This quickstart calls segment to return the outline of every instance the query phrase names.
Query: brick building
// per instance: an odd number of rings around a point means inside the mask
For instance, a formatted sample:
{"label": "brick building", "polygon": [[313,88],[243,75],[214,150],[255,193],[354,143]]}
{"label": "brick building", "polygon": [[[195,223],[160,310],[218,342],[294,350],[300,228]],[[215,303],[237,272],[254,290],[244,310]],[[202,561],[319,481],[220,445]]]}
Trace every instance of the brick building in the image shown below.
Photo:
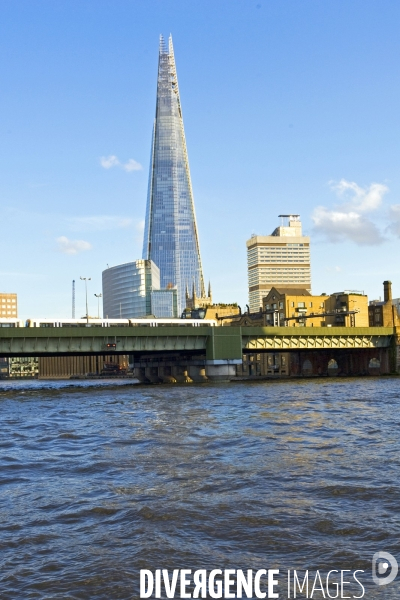
{"label": "brick building", "polygon": [[369,324],[370,327],[385,327],[400,326],[400,320],[397,307],[392,298],[392,282],[387,280],[383,282],[384,290],[384,297],[383,301],[379,300],[372,300],[369,304],[368,310]]}
{"label": "brick building", "polygon": [[263,310],[265,314],[265,325],[272,326],[345,327],[357,326],[362,327],[368,327],[368,297],[361,292],[347,290],[331,294],[313,295],[306,289],[279,288],[273,287],[263,301]]}

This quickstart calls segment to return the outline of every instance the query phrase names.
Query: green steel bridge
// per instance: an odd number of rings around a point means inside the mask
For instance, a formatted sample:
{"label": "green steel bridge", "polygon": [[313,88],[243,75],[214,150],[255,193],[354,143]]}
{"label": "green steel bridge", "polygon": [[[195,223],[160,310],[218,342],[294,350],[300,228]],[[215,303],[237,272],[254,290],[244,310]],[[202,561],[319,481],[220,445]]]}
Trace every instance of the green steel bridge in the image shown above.
{"label": "green steel bridge", "polygon": [[91,354],[129,354],[176,353],[205,355],[206,361],[216,364],[241,362],[243,352],[306,350],[388,348],[397,342],[394,328],[375,327],[371,328],[315,327],[210,327],[206,326],[194,327],[180,325],[178,326],[150,327],[146,326],[95,328],[91,327],[19,328],[0,328],[0,356],[8,357],[21,356],[61,356]]}

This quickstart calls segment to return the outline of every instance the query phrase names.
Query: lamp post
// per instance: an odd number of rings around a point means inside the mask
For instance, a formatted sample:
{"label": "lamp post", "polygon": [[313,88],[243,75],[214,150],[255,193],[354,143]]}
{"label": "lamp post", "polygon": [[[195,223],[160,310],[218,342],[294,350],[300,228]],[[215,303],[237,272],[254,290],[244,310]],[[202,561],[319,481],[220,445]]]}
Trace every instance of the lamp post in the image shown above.
{"label": "lamp post", "polygon": [[100,299],[102,296],[102,294],[101,293],[97,294],[95,292],[94,296],[97,298],[98,302],[98,318],[100,318],[100,311],[99,307]]}
{"label": "lamp post", "polygon": [[88,316],[89,318],[88,311],[88,304],[87,287],[87,281],[89,281],[92,279],[90,278],[82,277],[82,276],[79,278],[85,282],[85,286],[86,304],[86,314],[87,324],[88,322]]}

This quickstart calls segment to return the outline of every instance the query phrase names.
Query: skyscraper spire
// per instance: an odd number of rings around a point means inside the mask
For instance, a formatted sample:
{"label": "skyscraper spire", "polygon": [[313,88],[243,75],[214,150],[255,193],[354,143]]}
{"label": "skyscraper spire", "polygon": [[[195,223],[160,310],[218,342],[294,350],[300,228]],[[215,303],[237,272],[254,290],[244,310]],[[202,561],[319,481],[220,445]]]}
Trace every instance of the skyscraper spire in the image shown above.
{"label": "skyscraper spire", "polygon": [[203,296],[204,285],[192,189],[176,69],[172,40],[170,35],[167,50],[163,37],[160,36],[156,113],[154,122],[143,252],[143,258],[153,260],[160,270],[161,287],[166,288],[169,283],[178,288],[178,306],[179,314],[185,307],[185,294],[187,283],[194,281],[196,296]]}

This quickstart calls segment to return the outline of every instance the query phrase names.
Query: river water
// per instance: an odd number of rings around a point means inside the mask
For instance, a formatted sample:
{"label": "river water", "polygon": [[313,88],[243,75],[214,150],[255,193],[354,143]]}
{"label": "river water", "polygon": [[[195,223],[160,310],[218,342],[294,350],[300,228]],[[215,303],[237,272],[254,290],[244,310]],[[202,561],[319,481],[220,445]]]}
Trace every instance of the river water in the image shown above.
{"label": "river water", "polygon": [[[279,569],[283,574],[289,569],[327,572],[331,569],[365,570],[359,577],[366,590],[364,598],[400,599],[400,577],[387,587],[371,583],[371,559],[375,552],[384,550],[400,559],[400,381],[395,378],[356,378],[271,382],[161,386],[142,386],[126,382],[0,382],[0,599],[124,599],[139,598],[139,569]],[[279,598],[287,598],[284,585],[279,583]],[[354,595],[361,595],[361,588],[354,587]],[[322,592],[315,592],[314,598],[323,597]]]}

